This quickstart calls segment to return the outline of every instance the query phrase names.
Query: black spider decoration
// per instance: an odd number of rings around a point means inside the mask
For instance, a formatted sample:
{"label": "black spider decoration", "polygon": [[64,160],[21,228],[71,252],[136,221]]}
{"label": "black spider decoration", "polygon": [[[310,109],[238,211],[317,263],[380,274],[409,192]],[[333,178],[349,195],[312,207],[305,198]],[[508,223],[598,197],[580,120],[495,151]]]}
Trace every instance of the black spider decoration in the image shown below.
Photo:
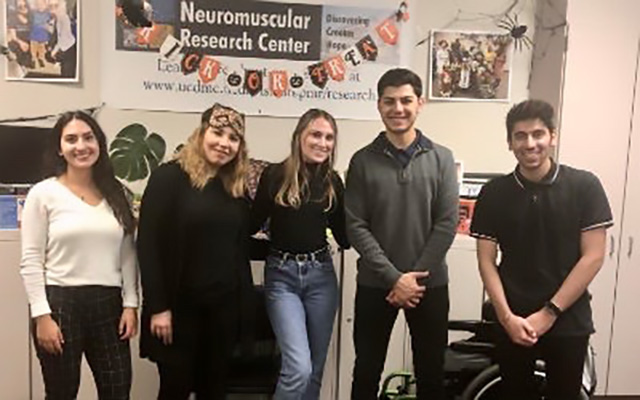
{"label": "black spider decoration", "polygon": [[533,42],[526,34],[528,27],[525,25],[520,25],[518,22],[518,17],[516,13],[512,17],[507,14],[497,24],[498,27],[507,30],[514,42],[514,46],[516,50],[522,50],[524,44],[529,50],[533,44]]}

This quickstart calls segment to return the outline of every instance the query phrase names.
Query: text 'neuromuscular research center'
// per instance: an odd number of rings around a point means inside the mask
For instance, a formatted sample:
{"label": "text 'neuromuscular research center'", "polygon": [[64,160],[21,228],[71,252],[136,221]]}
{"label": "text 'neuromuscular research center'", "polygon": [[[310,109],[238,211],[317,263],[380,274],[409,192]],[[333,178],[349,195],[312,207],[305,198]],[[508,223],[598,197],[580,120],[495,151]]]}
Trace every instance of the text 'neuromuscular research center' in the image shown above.
{"label": "text 'neuromuscular research center'", "polygon": [[180,6],[180,41],[184,46],[209,53],[214,49],[216,54],[238,56],[311,60],[318,57],[319,51],[317,43],[320,32],[322,10],[321,6],[305,5],[288,6],[276,3],[260,2],[243,2],[243,6],[252,8],[251,10],[209,9],[198,7],[193,2],[181,1]]}

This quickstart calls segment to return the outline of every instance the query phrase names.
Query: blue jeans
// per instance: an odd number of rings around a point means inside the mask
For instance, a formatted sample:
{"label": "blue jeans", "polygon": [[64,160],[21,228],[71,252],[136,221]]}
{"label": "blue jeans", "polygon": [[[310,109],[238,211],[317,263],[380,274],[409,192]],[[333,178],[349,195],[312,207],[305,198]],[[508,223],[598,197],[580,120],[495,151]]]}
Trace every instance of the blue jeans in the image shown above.
{"label": "blue jeans", "polygon": [[281,351],[282,363],[280,375],[274,396],[274,400],[317,400],[319,396],[324,366],[332,333],[338,299],[337,280],[331,257],[327,254],[319,260],[298,261],[293,259],[284,260],[280,257],[271,255],[267,259],[265,270],[265,290],[267,311]]}

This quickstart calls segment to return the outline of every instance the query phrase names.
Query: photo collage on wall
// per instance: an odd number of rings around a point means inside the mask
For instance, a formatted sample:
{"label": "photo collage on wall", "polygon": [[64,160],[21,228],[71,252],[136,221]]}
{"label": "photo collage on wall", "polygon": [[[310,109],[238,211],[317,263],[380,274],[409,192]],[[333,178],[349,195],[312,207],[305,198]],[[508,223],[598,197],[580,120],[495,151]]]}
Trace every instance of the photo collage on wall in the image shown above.
{"label": "photo collage on wall", "polygon": [[5,38],[7,50],[6,59],[6,80],[23,80],[57,82],[77,82],[79,78],[80,0],[5,0]]}
{"label": "photo collage on wall", "polygon": [[429,98],[433,100],[462,101],[509,101],[513,44],[512,37],[508,34],[453,31],[433,31],[431,37],[431,65]]}

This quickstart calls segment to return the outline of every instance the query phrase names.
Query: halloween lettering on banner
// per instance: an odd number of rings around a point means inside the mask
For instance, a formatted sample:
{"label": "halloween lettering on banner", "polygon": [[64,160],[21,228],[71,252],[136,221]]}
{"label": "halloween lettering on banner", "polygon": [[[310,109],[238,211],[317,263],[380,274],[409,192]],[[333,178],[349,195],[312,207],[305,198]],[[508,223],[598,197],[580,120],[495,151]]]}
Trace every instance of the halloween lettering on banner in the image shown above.
{"label": "halloween lettering on banner", "polygon": [[315,64],[309,66],[308,69],[311,81],[316,86],[322,89],[326,86],[328,79],[328,75],[327,71],[323,62]]}
{"label": "halloween lettering on banner", "polygon": [[172,35],[168,35],[165,39],[159,50],[160,53],[165,59],[170,60],[177,59],[183,47],[181,43]]}
{"label": "halloween lettering on banner", "polygon": [[142,45],[148,45],[150,41],[149,38],[151,34],[151,29],[149,28],[140,28],[136,33],[136,43]]}
{"label": "halloween lettering on banner", "polygon": [[139,28],[136,32],[136,43],[141,46],[156,47],[160,46],[164,41],[165,37],[159,25],[153,25],[150,27]]}
{"label": "halloween lettering on banner", "polygon": [[182,67],[182,71],[184,75],[189,75],[197,71],[198,71],[199,65],[202,58],[203,57],[201,53],[195,51],[191,51],[184,54],[181,65]]}
{"label": "halloween lettering on banner", "polygon": [[270,71],[269,73],[270,89],[273,94],[277,97],[281,97],[288,88],[288,75],[287,71],[282,70],[278,71]]}
{"label": "halloween lettering on banner", "polygon": [[341,56],[336,56],[329,59],[324,63],[326,71],[331,78],[336,81],[343,81],[345,77],[346,65],[343,60]]}
{"label": "halloween lettering on banner", "polygon": [[[373,114],[362,107],[346,107],[351,104],[375,103],[375,83],[381,70],[406,64],[411,51],[410,34],[414,28],[405,23],[409,17],[409,0],[395,0],[382,6],[375,4],[343,5],[338,2],[307,2],[272,0],[252,2],[228,2],[197,0],[164,0],[148,2],[150,27],[144,28],[123,24],[116,20],[114,53],[108,52],[109,67],[122,64],[127,66],[128,74],[119,78],[109,70],[106,99],[125,108],[139,102],[149,109],[194,112],[212,95],[251,113],[290,116],[296,114],[309,103],[357,119],[371,118]],[[117,96],[115,89],[118,81],[132,88],[136,96]],[[143,62],[147,57],[155,62]]]}
{"label": "halloween lettering on banner", "polygon": [[361,64],[363,60],[361,55],[357,47],[356,46],[352,46],[344,52],[343,57],[343,59],[351,64],[351,66],[355,67]]}
{"label": "halloween lettering on banner", "polygon": [[399,32],[392,18],[388,18],[375,28],[381,39],[386,43],[390,45],[394,45],[398,42]]}
{"label": "halloween lettering on banner", "polygon": [[378,48],[372,38],[370,34],[366,36],[356,43],[356,46],[360,53],[363,58],[368,61],[376,61],[378,54]]}
{"label": "halloween lettering on banner", "polygon": [[263,76],[261,71],[257,70],[247,70],[245,73],[245,88],[248,93],[252,96],[257,95],[262,90],[263,86]]}
{"label": "halloween lettering on banner", "polygon": [[208,84],[216,79],[219,73],[220,65],[217,60],[210,56],[204,56],[200,62],[199,73],[199,78],[204,84]]}

